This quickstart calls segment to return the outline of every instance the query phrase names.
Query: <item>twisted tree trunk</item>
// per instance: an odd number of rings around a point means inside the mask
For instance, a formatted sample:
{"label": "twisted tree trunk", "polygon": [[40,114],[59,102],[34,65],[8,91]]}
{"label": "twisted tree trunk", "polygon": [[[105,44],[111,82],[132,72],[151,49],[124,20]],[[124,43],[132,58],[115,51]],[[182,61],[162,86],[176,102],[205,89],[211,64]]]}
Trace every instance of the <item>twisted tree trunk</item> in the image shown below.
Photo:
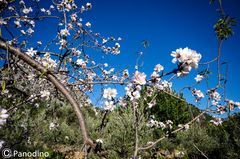
{"label": "twisted tree trunk", "polygon": [[95,147],[95,145],[91,139],[89,138],[83,115],[77,102],[72,96],[68,90],[65,87],[50,71],[46,71],[46,70],[41,64],[37,62],[33,59],[19,50],[20,49],[11,46],[6,43],[7,42],[0,41],[0,48],[9,51],[7,52],[17,57],[32,67],[40,72],[45,75],[50,82],[64,95],[70,103],[74,110],[78,118],[80,127],[84,142],[84,144],[89,145],[92,147]]}

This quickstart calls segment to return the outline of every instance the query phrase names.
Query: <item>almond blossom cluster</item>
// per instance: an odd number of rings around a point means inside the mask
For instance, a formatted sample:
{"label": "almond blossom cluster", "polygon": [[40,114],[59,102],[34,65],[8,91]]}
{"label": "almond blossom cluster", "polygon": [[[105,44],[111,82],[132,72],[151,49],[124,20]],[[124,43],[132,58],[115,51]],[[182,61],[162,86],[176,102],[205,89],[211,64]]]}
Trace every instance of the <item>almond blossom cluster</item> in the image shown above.
{"label": "almond blossom cluster", "polygon": [[139,99],[141,97],[141,93],[140,92],[142,89],[140,85],[135,85],[131,83],[129,84],[125,87],[126,95],[126,96],[130,98],[131,101],[135,101]]}
{"label": "almond blossom cluster", "polygon": [[221,99],[221,95],[214,89],[215,90],[208,90],[208,94],[212,101],[212,105],[216,105],[214,106],[218,105]]}
{"label": "almond blossom cluster", "polygon": [[162,122],[152,119],[150,119],[146,125],[147,127],[156,128],[161,128],[163,130],[167,128],[168,129],[172,129],[173,122],[171,120],[167,120],[164,124],[164,122]]}
{"label": "almond blossom cluster", "polygon": [[69,12],[70,11],[73,9],[77,9],[77,6],[74,2],[74,0],[71,1],[67,0],[62,0],[61,3],[57,4],[57,9],[60,11],[65,11]]}
{"label": "almond blossom cluster", "polygon": [[42,65],[46,68],[51,69],[55,69],[57,66],[57,61],[52,59],[50,55],[50,53],[45,53],[43,58],[40,58],[36,59],[41,61],[39,62],[43,64]]}
{"label": "almond blossom cluster", "polygon": [[196,98],[196,102],[200,101],[203,97],[204,99],[204,94],[200,91],[202,90],[193,89],[192,92],[193,96]]}
{"label": "almond blossom cluster", "polygon": [[46,90],[42,90],[44,91],[40,91],[41,97],[42,98],[46,98],[44,99],[48,100],[50,96],[50,92]]}
{"label": "almond blossom cluster", "polygon": [[26,54],[30,56],[31,57],[35,57],[38,62],[42,64],[45,68],[52,69],[56,68],[57,66],[57,61],[52,59],[50,53],[46,53],[45,52],[44,57],[41,57],[37,55],[37,50],[35,50],[31,47],[30,49],[27,49]]}
{"label": "almond blossom cluster", "polygon": [[240,110],[240,102],[235,102],[232,100],[226,99],[225,102],[226,102],[229,109],[232,110],[234,110],[237,106]]}
{"label": "almond blossom cluster", "polygon": [[82,59],[77,59],[76,61],[76,65],[77,65],[81,68],[85,68],[87,63]]}
{"label": "almond blossom cluster", "polygon": [[117,90],[116,89],[108,88],[106,89],[104,89],[103,97],[110,100],[113,98],[115,98],[117,94]]}
{"label": "almond blossom cluster", "polygon": [[217,126],[222,124],[223,120],[222,122],[222,118],[219,118],[215,117],[214,119],[210,120],[210,122]]}
{"label": "almond blossom cluster", "polygon": [[133,82],[138,85],[145,85],[146,83],[146,77],[145,73],[142,73],[138,71],[136,71],[133,77]]}
{"label": "almond blossom cluster", "polygon": [[160,81],[161,80],[160,77],[159,72],[164,70],[164,67],[162,65],[158,64],[157,64],[154,69],[154,71],[151,75],[152,83],[155,83]]}
{"label": "almond blossom cluster", "polygon": [[37,52],[36,50],[33,50],[32,46],[29,50],[28,48],[26,54],[30,56],[31,57],[35,56]]}
{"label": "almond blossom cluster", "polygon": [[112,88],[106,88],[108,89],[104,89],[103,97],[107,99],[107,101],[105,101],[104,109],[107,110],[113,111],[115,107],[114,101],[112,100],[116,97],[117,93],[117,90]]}
{"label": "almond blossom cluster", "polygon": [[[137,70],[134,74],[134,75],[132,79],[132,83],[129,83],[125,88],[126,93],[125,93],[128,98],[136,104],[137,104],[136,101],[141,97],[141,93],[140,93],[142,89],[143,88],[141,87],[147,83],[146,78],[146,74],[144,73],[142,73],[138,71]],[[128,72],[127,73],[128,75]]]}
{"label": "almond blossom cluster", "polygon": [[166,80],[162,80],[164,81],[161,81],[155,85],[158,90],[171,90],[172,84],[173,83]]}
{"label": "almond blossom cluster", "polygon": [[173,58],[172,62],[175,63],[177,62],[178,63],[178,67],[177,76],[181,76],[188,75],[192,68],[198,68],[198,64],[201,59],[201,54],[197,53],[197,52],[186,47],[187,48],[182,49],[182,48],[177,49],[177,50],[172,52],[171,55]]}

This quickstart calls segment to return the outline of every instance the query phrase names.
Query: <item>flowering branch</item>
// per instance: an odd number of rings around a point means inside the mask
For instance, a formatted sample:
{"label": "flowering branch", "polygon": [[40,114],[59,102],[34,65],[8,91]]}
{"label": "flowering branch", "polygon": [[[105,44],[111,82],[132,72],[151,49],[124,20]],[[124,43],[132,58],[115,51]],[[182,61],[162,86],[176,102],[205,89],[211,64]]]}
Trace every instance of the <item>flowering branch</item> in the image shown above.
{"label": "flowering branch", "polygon": [[32,67],[42,73],[44,73],[44,74],[51,83],[66,97],[72,106],[78,118],[81,130],[83,137],[84,143],[91,146],[92,147],[96,146],[95,145],[91,139],[89,138],[83,115],[76,100],[74,99],[70,93],[65,87],[51,72],[47,71],[46,70],[42,65],[35,61],[27,55],[23,53],[18,49],[8,45],[6,42],[0,41],[0,48],[6,50],[8,49],[9,53],[19,58]]}
{"label": "flowering branch", "polygon": [[[154,142],[147,146],[138,148],[138,150],[147,150],[152,148],[159,143],[159,142],[168,137],[168,134],[166,134],[161,138],[160,138]],[[208,109],[202,112],[190,121],[184,125],[191,125],[193,123],[203,115],[208,112],[210,112],[212,111]],[[181,127],[171,132],[173,134],[174,134],[184,129],[186,127],[182,126],[184,127]]]}

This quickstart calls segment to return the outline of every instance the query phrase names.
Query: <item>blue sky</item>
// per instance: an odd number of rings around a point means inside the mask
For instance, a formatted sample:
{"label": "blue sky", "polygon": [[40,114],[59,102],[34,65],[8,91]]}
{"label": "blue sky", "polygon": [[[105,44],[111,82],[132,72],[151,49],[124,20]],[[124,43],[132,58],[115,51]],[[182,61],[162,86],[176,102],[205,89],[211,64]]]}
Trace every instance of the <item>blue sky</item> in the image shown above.
{"label": "blue sky", "polygon": [[[132,1],[123,0],[119,1],[105,0],[103,1],[90,1],[93,5],[93,9],[85,15],[91,21],[94,31],[100,32],[104,35],[110,35],[123,37],[124,41],[121,44],[121,54],[117,56],[106,56],[110,62],[109,63],[114,66],[123,65],[133,68],[136,60],[137,55],[136,52],[140,51],[144,51],[144,65],[140,70],[146,73],[149,77],[155,65],[159,63],[163,65],[169,71],[176,67],[171,62],[172,58],[169,54],[178,48],[188,47],[202,54],[203,57],[201,62],[208,61],[216,57],[217,53],[217,42],[213,27],[218,18],[218,14],[216,11],[218,4],[210,5],[208,0],[130,0]],[[236,101],[240,101],[240,68],[238,64],[240,57],[240,35],[239,24],[234,29],[234,36],[223,43],[222,54],[222,61],[227,61],[229,64],[229,77],[227,89],[227,97]],[[236,0],[223,0],[223,5],[225,12],[240,21],[240,2]],[[176,80],[173,84],[173,88],[178,90],[185,85],[190,85],[195,83],[194,77],[196,76],[197,71],[192,71],[192,74],[186,77]],[[150,42],[150,46],[145,50],[141,45],[141,40],[147,40]],[[212,64],[210,68],[212,72],[216,72],[216,64]],[[213,88],[216,84],[217,80],[210,80],[210,84]],[[192,102],[193,100],[190,95],[184,96]],[[214,79],[218,75],[213,73],[210,78]],[[205,86],[201,85],[196,88],[204,90]],[[199,71],[205,67],[200,66]],[[223,74],[224,72],[224,68],[222,68]]]}
{"label": "blue sky", "polygon": [[[93,7],[91,11],[87,12],[82,15],[85,22],[90,21],[92,25],[91,29],[95,32],[99,32],[105,36],[121,37],[124,39],[121,43],[121,54],[116,56],[114,55],[104,55],[104,60],[117,69],[129,67],[132,74],[137,56],[137,52],[143,51],[144,55],[144,64],[139,70],[145,72],[149,78],[155,65],[159,63],[164,66],[166,71],[170,71],[177,66],[171,63],[172,58],[170,55],[171,52],[181,47],[188,47],[202,54],[202,62],[211,60],[217,56],[217,42],[213,27],[218,18],[218,14],[216,10],[218,7],[217,3],[210,5],[208,0],[84,0],[80,1],[74,0],[81,5],[88,2],[92,3]],[[229,77],[227,89],[227,97],[235,101],[240,101],[240,68],[238,64],[240,57],[240,35],[239,24],[234,29],[235,35],[223,43],[222,54],[221,61],[227,61],[229,65]],[[41,34],[35,34],[32,40],[49,40],[55,36],[57,32],[56,26],[58,21],[50,20],[46,24],[39,22],[35,30],[41,29]],[[240,0],[222,0],[224,9],[226,13],[240,21]],[[194,78],[198,72],[194,69],[189,76],[175,80],[173,84],[173,89],[178,90],[187,85],[195,84]],[[217,73],[211,75],[210,84],[213,88],[216,84],[216,80]],[[92,50],[88,50],[91,56],[95,57],[103,56],[102,53]],[[144,49],[141,44],[141,40],[148,40],[150,44],[148,48]],[[216,72],[216,64],[212,64],[210,68],[212,72]],[[184,95],[190,102],[194,101],[191,95]],[[204,85],[201,85],[196,88],[203,90],[205,89]],[[42,7],[50,6],[46,2]],[[200,66],[199,72],[205,67]],[[123,95],[123,89],[118,92]],[[200,105],[204,109],[204,104]],[[58,50],[57,46],[54,50]]]}

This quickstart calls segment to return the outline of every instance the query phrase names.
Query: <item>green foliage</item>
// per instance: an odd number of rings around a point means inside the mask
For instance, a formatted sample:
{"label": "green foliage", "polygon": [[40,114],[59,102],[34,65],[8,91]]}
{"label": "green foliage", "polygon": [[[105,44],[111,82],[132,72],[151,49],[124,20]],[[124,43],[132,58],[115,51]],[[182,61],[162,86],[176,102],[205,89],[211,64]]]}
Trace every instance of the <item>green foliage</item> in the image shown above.
{"label": "green foliage", "polygon": [[225,120],[221,126],[217,127],[210,125],[207,127],[208,131],[208,133],[213,137],[211,138],[215,138],[219,144],[219,146],[212,152],[212,156],[216,156],[216,158],[228,158],[232,159],[239,158],[240,150],[240,136],[239,138],[240,130],[240,113],[238,113],[233,116],[226,120]]}
{"label": "green foliage", "polygon": [[237,23],[235,19],[229,16],[225,16],[222,18],[220,18],[214,26],[215,33],[217,34],[218,39],[223,40],[229,39],[228,38],[228,37],[233,35],[233,32],[232,27],[236,25],[236,23]]}
{"label": "green foliage", "polygon": [[190,120],[191,118],[189,110],[189,105],[185,102],[175,98],[168,94],[159,92],[157,95],[156,100],[156,104],[153,108],[146,110],[150,113],[148,114],[154,115],[157,120],[160,121],[165,122],[163,121],[172,120],[175,128],[176,126],[177,128],[178,124],[183,124]]}
{"label": "green foliage", "polygon": [[[7,120],[7,124],[0,131],[1,140],[6,141],[6,147],[19,150],[37,150],[47,151],[51,154],[51,158],[64,158],[69,151],[81,152],[83,143],[79,128],[78,121],[69,104],[66,104],[65,101],[55,99],[51,101],[37,101],[23,104],[9,112],[11,117]],[[222,125],[217,127],[209,123],[210,117],[206,116],[202,120],[207,120],[192,125],[189,129],[176,134],[171,134],[165,139],[160,142],[155,148],[144,151],[140,151],[139,154],[142,158],[166,158],[160,152],[165,151],[169,153],[169,156],[174,156],[174,153],[180,151],[185,153],[184,158],[203,158],[203,154],[211,158],[237,158],[240,153],[240,140],[239,136],[240,132],[240,114],[237,114],[222,123]],[[98,145],[98,150],[91,150],[88,157],[91,158],[101,159],[97,152],[107,152],[105,158],[129,158],[133,156],[135,141],[136,122],[133,111],[133,107],[129,102],[125,108],[119,107],[115,110],[111,112],[107,112],[99,108],[94,108],[91,106],[82,107],[82,109],[91,138],[95,139],[100,139],[104,142]],[[158,93],[156,97],[156,104],[153,108],[149,109],[145,102],[149,100],[143,92],[142,97],[139,101],[139,106],[136,112],[138,138],[140,147],[144,147],[150,141],[155,141],[164,135],[164,131],[159,128],[150,128],[145,125],[149,119],[150,114],[154,114],[156,120],[161,121],[172,120],[174,128],[179,124],[184,124],[191,119],[191,115],[195,116],[200,113],[197,108],[167,94],[162,93]],[[21,103],[26,96],[16,90],[10,90],[13,95],[11,98],[4,97],[0,99],[0,105],[7,109],[12,108],[13,103]],[[49,127],[51,123],[55,123],[56,127],[51,129]]]}
{"label": "green foliage", "polygon": [[186,150],[189,157],[192,158],[196,157],[197,156],[201,157],[201,153],[203,153],[208,156],[208,153],[214,150],[214,148],[218,147],[218,142],[208,134],[206,129],[197,124],[195,124],[187,131],[181,132],[177,134],[176,141],[176,142],[180,144],[178,146],[185,149]]}

